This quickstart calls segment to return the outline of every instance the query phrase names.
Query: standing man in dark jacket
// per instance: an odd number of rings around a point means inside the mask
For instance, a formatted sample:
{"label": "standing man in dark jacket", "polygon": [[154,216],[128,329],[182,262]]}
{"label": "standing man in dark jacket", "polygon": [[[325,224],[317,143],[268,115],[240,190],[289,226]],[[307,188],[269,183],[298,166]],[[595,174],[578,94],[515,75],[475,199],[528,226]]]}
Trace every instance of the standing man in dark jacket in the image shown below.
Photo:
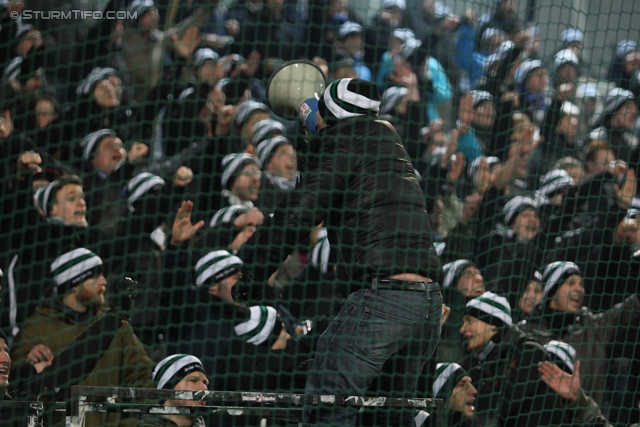
{"label": "standing man in dark jacket", "polygon": [[[246,267],[245,279],[253,273],[253,280],[263,284],[299,242],[305,240],[311,230],[323,222],[327,228],[329,241],[338,253],[337,279],[348,287],[350,293],[342,309],[319,340],[316,355],[307,381],[306,394],[364,395],[388,359],[393,358],[395,370],[405,381],[397,381],[392,392],[395,397],[411,397],[415,390],[417,379],[427,358],[432,355],[439,338],[442,303],[438,282],[443,271],[432,242],[432,233],[424,195],[416,178],[413,166],[398,134],[388,122],[378,120],[380,96],[375,84],[358,79],[340,79],[328,86],[317,105],[309,107],[310,112],[303,117],[311,134],[319,131],[320,138],[312,139],[309,149],[308,168],[301,183],[292,194],[289,206],[279,208],[270,222],[259,233],[253,268]],[[348,407],[329,406],[307,411],[306,425],[354,425],[358,413]],[[392,425],[414,426],[413,411],[408,408],[389,411]]]}

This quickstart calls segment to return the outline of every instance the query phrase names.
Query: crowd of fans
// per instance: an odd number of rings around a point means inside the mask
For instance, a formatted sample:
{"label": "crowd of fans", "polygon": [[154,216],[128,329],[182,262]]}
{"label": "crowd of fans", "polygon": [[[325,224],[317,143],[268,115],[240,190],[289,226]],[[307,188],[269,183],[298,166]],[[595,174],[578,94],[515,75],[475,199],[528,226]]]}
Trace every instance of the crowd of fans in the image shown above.
{"label": "crowd of fans", "polygon": [[[621,40],[612,53],[608,76],[594,75],[582,57],[584,35],[579,29],[565,28],[552,58],[541,57],[544,35],[516,15],[516,0],[497,0],[493,12],[479,18],[472,9],[458,18],[443,1],[384,0],[377,14],[365,20],[347,0],[313,0],[308,5],[288,0],[238,0],[228,6],[215,0],[195,2],[107,1],[104,11],[131,11],[132,20],[62,21],[22,19],[21,12],[38,5],[11,0],[0,5],[0,201],[0,270],[0,388],[17,389],[56,366],[55,360],[95,322],[110,313],[127,312],[114,334],[96,348],[99,359],[67,374],[67,384],[258,391],[301,391],[317,339],[350,290],[335,279],[341,249],[321,223],[310,236],[302,236],[292,256],[266,284],[242,282],[242,269],[251,268],[256,235],[277,209],[284,209],[305,175],[309,139],[299,121],[274,115],[265,93],[268,79],[285,60],[312,60],[330,81],[354,77],[377,83],[381,96],[379,117],[390,122],[401,137],[423,189],[444,274],[439,279],[444,299],[441,339],[434,356],[425,367],[421,395],[445,399],[446,425],[627,425],[639,420],[640,362],[637,349],[640,302],[636,294],[640,269],[640,199],[636,177],[640,161],[638,98],[640,94],[640,48],[634,40]],[[204,425],[205,419],[148,417],[140,421],[143,425]],[[119,294],[125,275],[137,281],[132,307],[123,310]],[[138,421],[112,413],[97,415],[115,425]],[[434,419],[422,411],[415,416],[417,425],[429,425]],[[371,395],[385,395],[384,381],[371,389]]]}

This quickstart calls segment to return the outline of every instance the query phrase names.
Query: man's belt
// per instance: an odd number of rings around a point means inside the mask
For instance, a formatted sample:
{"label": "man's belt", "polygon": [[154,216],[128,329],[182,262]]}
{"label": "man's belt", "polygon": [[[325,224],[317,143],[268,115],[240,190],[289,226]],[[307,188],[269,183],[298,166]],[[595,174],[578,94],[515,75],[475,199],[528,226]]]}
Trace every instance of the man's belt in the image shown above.
{"label": "man's belt", "polygon": [[381,289],[384,290],[411,291],[420,291],[424,292],[435,291],[440,291],[440,284],[433,282],[417,282],[394,279],[379,279],[374,277],[371,281],[372,286],[372,290],[376,291]]}

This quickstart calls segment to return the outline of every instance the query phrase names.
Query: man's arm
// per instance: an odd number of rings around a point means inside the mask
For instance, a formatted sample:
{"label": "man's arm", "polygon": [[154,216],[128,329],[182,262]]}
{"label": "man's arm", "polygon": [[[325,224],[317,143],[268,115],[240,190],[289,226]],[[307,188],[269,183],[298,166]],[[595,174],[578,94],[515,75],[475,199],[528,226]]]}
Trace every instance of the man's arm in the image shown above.
{"label": "man's arm", "polygon": [[340,197],[346,186],[346,177],[349,167],[349,159],[354,153],[349,153],[344,143],[340,146],[325,144],[324,154],[316,154],[317,158],[311,159],[309,170],[305,172],[302,184],[296,187],[287,203],[279,206],[270,222],[266,221],[258,230],[257,243],[253,252],[253,259],[245,261],[245,266],[243,270],[243,280],[258,283],[266,283],[267,279],[278,269],[280,265],[295,248],[299,244],[307,239],[312,229],[324,221],[328,210]]}

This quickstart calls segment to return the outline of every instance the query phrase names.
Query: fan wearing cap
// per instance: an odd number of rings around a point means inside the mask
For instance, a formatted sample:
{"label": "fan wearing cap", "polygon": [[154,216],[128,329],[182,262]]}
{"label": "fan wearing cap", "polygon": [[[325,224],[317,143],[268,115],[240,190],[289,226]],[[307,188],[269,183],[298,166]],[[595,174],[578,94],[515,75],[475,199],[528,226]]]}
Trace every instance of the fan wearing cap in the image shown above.
{"label": "fan wearing cap", "polygon": [[[310,134],[317,134],[310,142],[305,179],[295,189],[289,206],[277,209],[271,221],[260,228],[252,260],[245,260],[243,280],[264,284],[302,239],[324,221],[330,244],[339,254],[338,278],[351,288],[346,304],[321,337],[306,388],[306,393],[347,395],[364,393],[381,371],[385,360],[395,355],[415,358],[406,374],[408,379],[417,377],[427,357],[432,354],[437,340],[442,302],[437,283],[441,275],[441,265],[432,243],[433,237],[424,194],[415,175],[414,168],[398,134],[388,122],[378,120],[380,96],[375,84],[359,79],[343,79],[330,83],[318,102],[318,108],[300,116]],[[354,343],[350,338],[355,332],[349,325],[370,309],[384,313],[385,318],[410,315],[412,324],[405,334],[398,333],[398,323],[381,319],[375,322],[376,335],[361,334]],[[312,423],[336,423],[340,425],[354,425],[357,414],[350,408],[327,407],[323,405]],[[408,425],[413,418],[410,410],[389,410]],[[422,349],[419,356],[406,353],[413,345],[398,347],[401,334],[403,343],[414,343]],[[417,384],[408,382],[398,393],[405,395],[412,394]],[[363,297],[372,291],[378,295],[373,301]],[[429,318],[408,313],[434,312]],[[317,409],[310,409],[307,415],[314,418]],[[357,305],[358,310],[348,310],[352,302]],[[395,305],[383,302],[394,297]],[[384,352],[378,352],[383,342]]]}
{"label": "fan wearing cap", "polygon": [[[245,243],[252,237],[256,230],[264,221],[264,214],[257,208],[251,208],[241,205],[231,205],[217,211],[212,217],[208,225],[213,231],[207,235],[211,246],[224,247],[236,255]],[[209,237],[211,235],[215,235],[215,237]]]}
{"label": "fan wearing cap", "polygon": [[265,214],[270,213],[287,198],[289,193],[295,188],[296,183],[299,179],[299,174],[297,171],[297,156],[292,144],[285,136],[277,136],[266,140],[258,144],[256,148],[256,154],[259,159],[263,169],[263,174],[260,195],[260,200],[256,203]]}
{"label": "fan wearing cap", "polygon": [[[203,364],[197,357],[186,354],[173,354],[160,361],[153,370],[152,376],[155,387],[160,390],[208,391],[209,381]],[[170,415],[148,414],[141,416],[137,426],[142,427],[160,426],[201,427],[206,425],[203,417],[195,415]],[[166,406],[176,405],[189,406],[204,406],[207,401],[181,400],[168,400],[160,403]]]}
{"label": "fan wearing cap", "polygon": [[[50,266],[50,272],[53,280],[54,296],[44,300],[32,315],[27,320],[16,337],[11,350],[12,363],[18,367],[31,363],[50,361],[59,354],[84,331],[105,315],[104,303],[107,282],[104,275],[102,259],[86,248],[75,248],[62,253]],[[93,370],[79,385],[106,386],[146,386],[150,385],[152,363],[129,323],[124,320],[109,348],[99,361]],[[96,416],[104,422],[107,417],[110,422],[117,422],[119,415],[112,414],[108,416]],[[100,423],[94,418],[87,423]]]}
{"label": "fan wearing cap", "polygon": [[[472,381],[466,370],[456,363],[437,363],[432,388],[433,398],[444,400],[445,420],[445,426],[460,427],[467,425],[467,421],[473,418],[475,411],[474,403],[477,393],[477,389],[473,386]],[[426,411],[419,411],[416,417],[416,427],[427,427],[435,424],[432,417]]]}
{"label": "fan wearing cap", "polygon": [[463,325],[460,331],[466,344],[466,348],[469,354],[462,365],[466,368],[473,382],[478,388],[475,405],[476,414],[473,421],[483,425],[497,418],[499,425],[527,426],[547,425],[549,415],[548,388],[539,380],[538,363],[546,361],[546,353],[541,345],[523,334],[513,323],[510,306],[506,298],[491,292],[486,293],[472,300],[467,303]]}
{"label": "fan wearing cap", "polygon": [[522,320],[530,315],[534,307],[538,305],[543,300],[544,296],[542,282],[541,284],[542,277],[539,271],[535,271],[533,275],[527,283],[524,290],[519,297],[517,307],[513,314],[513,319]]}
{"label": "fan wearing cap", "polygon": [[582,384],[585,391],[599,406],[604,402],[606,388],[605,379],[608,370],[609,355],[617,339],[625,342],[628,338],[623,338],[616,332],[618,328],[637,324],[640,320],[640,300],[637,294],[630,296],[613,308],[596,314],[582,306],[585,297],[584,278],[581,270],[575,263],[566,261],[557,261],[546,266],[542,271],[543,301],[534,308],[529,318],[519,323],[521,329],[545,344],[553,340],[560,340],[572,346],[576,353],[576,359],[581,361],[581,370],[584,375]]}
{"label": "fan wearing cap", "polygon": [[638,73],[640,69],[640,50],[636,41],[624,39],[620,41],[616,46],[613,59],[611,63],[608,79],[618,88],[632,91],[635,96],[640,96],[640,87],[638,84]]}
{"label": "fan wearing cap", "polygon": [[616,158],[627,162],[631,162],[637,158],[640,147],[640,140],[635,136],[633,131],[638,114],[637,99],[629,90],[619,88],[615,88],[608,92],[604,98],[602,111],[597,110],[590,122],[591,126],[594,130],[602,126],[607,132],[607,139],[610,146],[614,151]]}
{"label": "fan wearing cap", "polygon": [[[553,79],[553,87],[560,92],[565,92],[568,98],[572,98],[575,93],[575,86],[579,72],[580,62],[579,58],[573,50],[569,48],[567,48],[556,53],[553,59],[554,62],[553,67],[554,72]],[[564,83],[565,87],[562,86]]]}
{"label": "fan wearing cap", "polygon": [[193,63],[194,77],[196,81],[208,83],[212,88],[223,76],[223,64],[219,62],[219,54],[212,49],[208,48],[200,48],[193,53]]}
{"label": "fan wearing cap", "polygon": [[[363,42],[364,40],[362,55],[365,59],[365,63],[372,72],[377,73],[379,62],[383,55],[388,49],[393,32],[398,29],[408,28],[405,13],[406,15],[407,4],[406,0],[385,0],[377,4],[381,7],[376,14],[370,18],[362,35]],[[374,80],[370,77],[369,82]]]}
{"label": "fan wearing cap", "polygon": [[383,53],[378,63],[378,69],[375,83],[381,88],[385,87],[387,75],[394,71],[394,58],[401,53],[403,44],[410,38],[415,38],[414,32],[408,28],[398,28],[393,31],[389,39],[388,50]]}
{"label": "fan wearing cap", "polygon": [[336,39],[334,43],[334,49],[332,63],[336,62],[336,58],[348,58],[354,61],[353,67],[357,77],[369,81],[373,81],[371,69],[364,64],[365,51],[363,49],[363,29],[361,25],[351,21],[347,21],[339,27]]}
{"label": "fan wearing cap", "polygon": [[[491,141],[496,113],[493,97],[489,92],[483,91],[471,91],[470,94],[472,102],[472,110],[459,113],[461,117],[465,117],[464,113],[468,113],[470,117],[470,122],[465,123],[461,121],[458,122],[459,137],[458,138],[458,151],[463,153],[467,162],[471,163],[481,156],[485,154],[485,147],[489,147],[493,146]],[[461,100],[461,109],[464,104]]]}
{"label": "fan wearing cap", "polygon": [[544,120],[544,113],[550,101],[547,95],[548,85],[548,71],[539,59],[527,59],[521,63],[517,69],[514,77],[520,97],[520,104],[535,122],[540,123]]}
{"label": "fan wearing cap", "polygon": [[261,187],[261,164],[258,158],[248,153],[236,153],[227,155],[223,158],[222,163],[223,172],[221,178],[222,194],[226,201],[226,205],[242,205],[251,208],[258,199],[259,194]]}
{"label": "fan wearing cap", "polygon": [[254,132],[254,128],[256,124],[264,120],[270,119],[270,109],[264,104],[251,99],[250,99],[241,103],[237,108],[234,123],[235,129],[241,140],[243,148],[251,147],[253,140]]}

